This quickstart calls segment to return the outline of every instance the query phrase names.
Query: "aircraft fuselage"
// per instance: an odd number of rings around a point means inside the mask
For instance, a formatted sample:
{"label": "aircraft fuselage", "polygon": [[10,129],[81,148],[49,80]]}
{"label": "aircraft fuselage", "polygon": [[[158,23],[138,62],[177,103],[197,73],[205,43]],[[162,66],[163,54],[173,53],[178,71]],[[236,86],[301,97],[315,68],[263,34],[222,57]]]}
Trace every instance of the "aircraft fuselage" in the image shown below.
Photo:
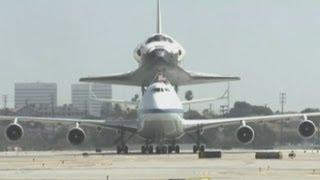
{"label": "aircraft fuselage", "polygon": [[180,138],[184,133],[183,120],[183,113],[184,111],[181,103],[174,89],[170,84],[161,82],[157,82],[152,84],[147,88],[145,93],[142,98],[139,108],[138,115],[138,131],[139,135],[147,139],[155,141],[159,143],[162,142],[174,140]]}

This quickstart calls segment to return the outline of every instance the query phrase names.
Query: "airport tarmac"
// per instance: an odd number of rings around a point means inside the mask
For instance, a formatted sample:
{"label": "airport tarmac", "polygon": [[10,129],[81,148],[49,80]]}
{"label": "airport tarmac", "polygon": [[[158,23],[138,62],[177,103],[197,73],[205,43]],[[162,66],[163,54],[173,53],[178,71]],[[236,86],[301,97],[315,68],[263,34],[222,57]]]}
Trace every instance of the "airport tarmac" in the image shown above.
{"label": "airport tarmac", "polygon": [[76,151],[50,152],[4,152],[0,153],[0,179],[12,180],[33,179],[39,180],[48,179],[66,179],[70,180],[81,179],[92,180],[90,179],[115,180],[119,179],[130,180],[169,179],[271,179],[279,179],[283,180],[288,179],[320,179],[320,153],[316,151],[310,151],[296,150],[296,158],[292,159],[287,156],[290,151],[283,151],[283,160],[256,160],[254,151],[246,151],[242,150],[238,151],[232,151],[222,151],[222,159],[199,159],[196,154],[188,153],[184,152],[180,154],[160,155],[143,155],[136,153],[125,155],[118,155],[110,152],[97,154],[93,152],[89,152],[89,156],[83,156],[81,152]]}

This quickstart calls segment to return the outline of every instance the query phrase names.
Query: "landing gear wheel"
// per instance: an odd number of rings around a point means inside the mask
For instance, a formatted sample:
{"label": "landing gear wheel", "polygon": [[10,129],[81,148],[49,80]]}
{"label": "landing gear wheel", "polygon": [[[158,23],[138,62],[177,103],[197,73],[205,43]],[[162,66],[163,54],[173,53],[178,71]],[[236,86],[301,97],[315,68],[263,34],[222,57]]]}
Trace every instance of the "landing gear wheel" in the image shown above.
{"label": "landing gear wheel", "polygon": [[167,154],[168,153],[168,149],[167,146],[163,146],[162,148],[162,152],[163,154]]}
{"label": "landing gear wheel", "polygon": [[193,153],[201,152],[205,152],[205,146],[203,145],[199,146],[195,145],[193,147]]}
{"label": "landing gear wheel", "polygon": [[180,153],[180,148],[177,144],[175,147],[175,151],[177,155],[178,154]]}
{"label": "landing gear wheel", "polygon": [[168,147],[166,146],[157,146],[156,149],[156,154],[167,154],[168,152]]}
{"label": "landing gear wheel", "polygon": [[146,153],[146,147],[145,146],[141,146],[141,153],[144,154]]}
{"label": "landing gear wheel", "polygon": [[170,155],[173,151],[173,146],[169,146],[168,148],[168,152]]}
{"label": "landing gear wheel", "polygon": [[194,145],[193,148],[193,153],[197,153],[198,149],[198,146]]}
{"label": "landing gear wheel", "polygon": [[206,146],[202,145],[201,144],[199,152],[200,151],[201,152],[205,152],[205,147]]}
{"label": "landing gear wheel", "polygon": [[128,154],[128,146],[124,146],[123,150],[124,154]]}
{"label": "landing gear wheel", "polygon": [[116,148],[117,154],[123,153],[126,154],[128,154],[128,146],[117,146],[117,150]]}
{"label": "landing gear wheel", "polygon": [[157,146],[156,149],[156,154],[160,154],[161,152],[161,150],[159,146]]}
{"label": "landing gear wheel", "polygon": [[148,148],[148,152],[151,154],[153,154],[153,146],[149,146]]}
{"label": "landing gear wheel", "polygon": [[102,149],[100,148],[96,148],[95,151],[97,153],[101,153],[102,151]]}
{"label": "landing gear wheel", "polygon": [[117,154],[119,154],[121,153],[121,149],[120,146],[117,146],[117,150],[116,148]]}

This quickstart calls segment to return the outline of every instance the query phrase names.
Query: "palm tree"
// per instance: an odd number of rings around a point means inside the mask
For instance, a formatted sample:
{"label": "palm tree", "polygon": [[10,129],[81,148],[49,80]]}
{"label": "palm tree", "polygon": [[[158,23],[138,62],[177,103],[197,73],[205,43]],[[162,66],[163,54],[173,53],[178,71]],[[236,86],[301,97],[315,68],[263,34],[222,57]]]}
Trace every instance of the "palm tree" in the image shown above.
{"label": "palm tree", "polygon": [[[186,91],[185,95],[185,99],[188,101],[192,100],[193,98],[193,92],[191,90],[187,90],[189,91]],[[191,108],[191,107],[190,103],[189,106],[189,112]]]}

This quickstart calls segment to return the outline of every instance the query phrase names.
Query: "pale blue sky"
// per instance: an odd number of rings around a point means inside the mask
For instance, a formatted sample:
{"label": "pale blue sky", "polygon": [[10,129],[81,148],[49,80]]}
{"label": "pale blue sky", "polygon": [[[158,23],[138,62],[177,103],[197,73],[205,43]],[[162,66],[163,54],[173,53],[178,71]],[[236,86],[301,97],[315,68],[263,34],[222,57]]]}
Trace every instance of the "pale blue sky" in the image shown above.
{"label": "pale blue sky", "polygon": [[[202,72],[236,75],[242,77],[241,81],[232,83],[232,100],[245,100],[251,103],[263,105],[267,104],[275,110],[279,108],[279,91],[286,91],[288,96],[287,109],[299,110],[305,107],[319,107],[320,97],[319,73],[320,57],[320,1],[316,0],[263,0],[232,0],[228,1],[218,0],[163,0],[162,4],[163,14],[163,31],[172,36],[182,44],[188,52],[182,66],[190,70]],[[0,94],[10,94],[9,103],[13,103],[13,83],[18,82],[32,82],[36,81],[51,82],[57,82],[59,87],[59,103],[70,103],[70,84],[77,82],[80,77],[91,75],[106,75],[112,73],[125,72],[136,68],[137,64],[132,57],[132,53],[137,44],[155,32],[155,0],[120,0],[116,1],[98,0],[0,0]],[[211,84],[191,87],[196,97],[220,96],[227,84]],[[130,98],[134,92],[140,92],[137,88],[117,86],[114,90],[115,96],[119,98]],[[182,93],[190,87],[180,89]]]}

